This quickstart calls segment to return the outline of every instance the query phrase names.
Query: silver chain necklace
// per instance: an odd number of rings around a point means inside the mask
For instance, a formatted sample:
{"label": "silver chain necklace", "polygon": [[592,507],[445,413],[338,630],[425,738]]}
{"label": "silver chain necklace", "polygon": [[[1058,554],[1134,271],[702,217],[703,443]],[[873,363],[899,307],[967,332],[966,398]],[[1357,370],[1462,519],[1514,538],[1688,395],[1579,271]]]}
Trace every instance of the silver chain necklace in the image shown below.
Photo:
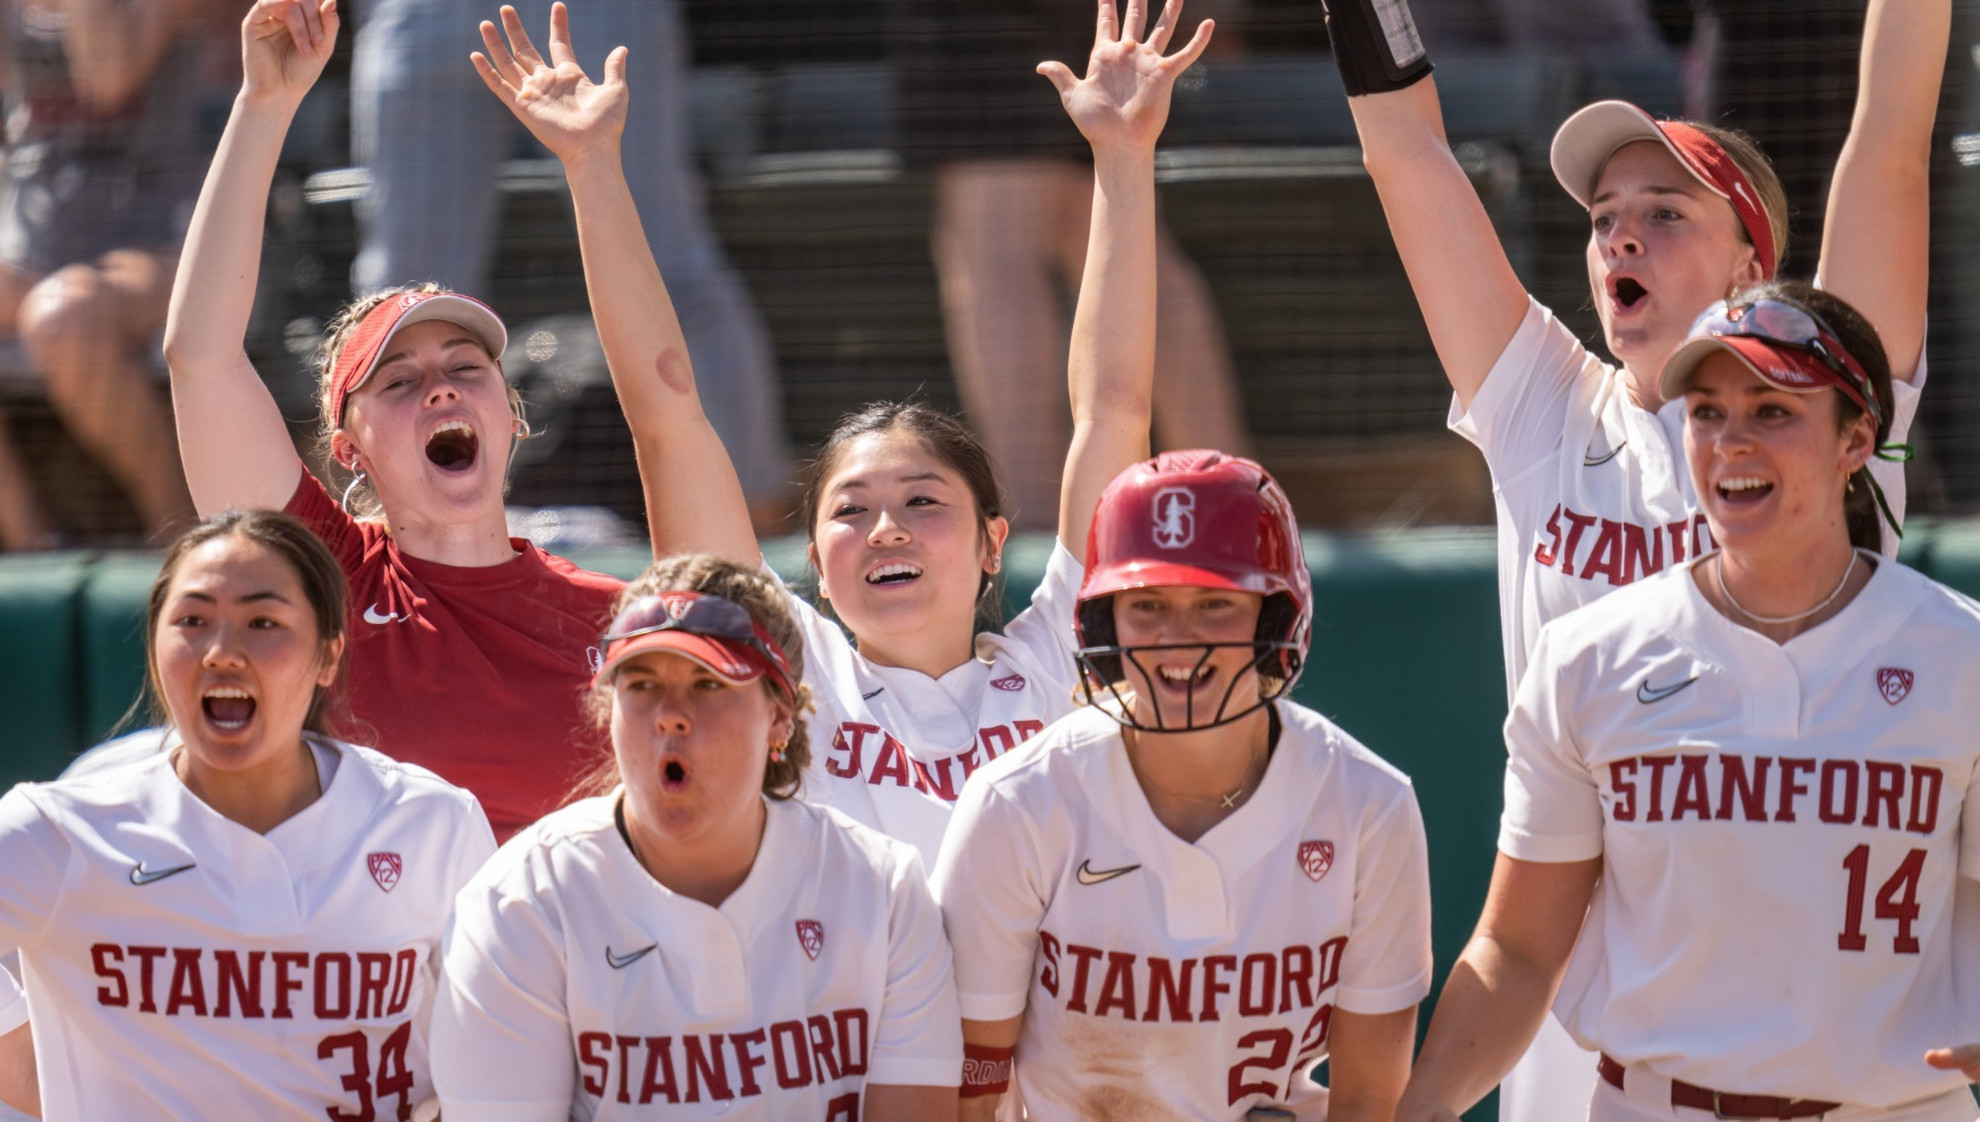
{"label": "silver chain necklace", "polygon": [[1852,549],[1850,562],[1836,588],[1823,600],[1809,609],[1795,614],[1777,617],[1763,616],[1744,608],[1731,594],[1724,577],[1725,562],[1723,552],[1716,568],[1718,587],[1729,604],[1742,615],[1755,622],[1772,625],[1788,624],[1804,620],[1821,612],[1837,599],[1849,581],[1857,564],[1858,556]]}

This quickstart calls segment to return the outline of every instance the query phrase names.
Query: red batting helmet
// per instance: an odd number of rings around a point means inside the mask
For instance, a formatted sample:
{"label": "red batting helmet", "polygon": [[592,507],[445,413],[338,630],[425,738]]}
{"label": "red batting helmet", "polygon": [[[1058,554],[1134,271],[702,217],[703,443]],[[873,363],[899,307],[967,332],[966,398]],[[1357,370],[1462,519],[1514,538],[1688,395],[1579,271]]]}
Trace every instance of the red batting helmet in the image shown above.
{"label": "red batting helmet", "polygon": [[[1183,586],[1247,592],[1264,596],[1255,642],[1259,668],[1284,684],[1266,701],[1286,693],[1298,677],[1308,647],[1312,599],[1310,578],[1291,504],[1275,480],[1256,462],[1212,450],[1171,451],[1125,469],[1109,484],[1098,503],[1088,536],[1085,571],[1076,614],[1076,632],[1089,692],[1124,680],[1123,650],[1116,641],[1112,607],[1114,593],[1140,587]],[[1219,724],[1244,714],[1219,715]]]}

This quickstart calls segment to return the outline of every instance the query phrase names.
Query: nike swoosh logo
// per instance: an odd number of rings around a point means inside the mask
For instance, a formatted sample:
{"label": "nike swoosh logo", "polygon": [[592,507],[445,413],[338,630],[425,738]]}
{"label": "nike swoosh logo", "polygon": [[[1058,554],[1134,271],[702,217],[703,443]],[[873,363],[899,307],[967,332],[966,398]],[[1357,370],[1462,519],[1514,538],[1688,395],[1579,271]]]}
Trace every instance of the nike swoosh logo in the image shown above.
{"label": "nike swoosh logo", "polygon": [[613,953],[608,945],[605,951],[608,964],[614,969],[623,969],[654,951],[658,947],[656,943],[625,955],[617,955]]}
{"label": "nike swoosh logo", "polygon": [[861,694],[863,700],[870,700],[883,692],[885,687],[881,687],[869,692]]}
{"label": "nike swoosh logo", "polygon": [[1081,885],[1096,885],[1139,869],[1141,865],[1137,864],[1114,869],[1095,872],[1090,867],[1090,860],[1084,861],[1076,872],[1076,878]]}
{"label": "nike swoosh logo", "polygon": [[1589,458],[1584,452],[1584,467],[1590,467],[1599,466],[1612,460],[1627,444],[1627,439],[1618,444],[1605,455],[1598,458]]}
{"label": "nike swoosh logo", "polygon": [[1648,677],[1639,684],[1636,693],[1637,700],[1644,704],[1653,704],[1666,699],[1683,690],[1698,680],[1698,676],[1694,676],[1676,684],[1663,687],[1651,687]]}
{"label": "nike swoosh logo", "polygon": [[381,613],[375,603],[366,608],[363,614],[363,618],[367,623],[375,625],[383,625],[401,621],[409,617],[403,614],[393,613]]}
{"label": "nike swoosh logo", "polygon": [[196,862],[161,870],[146,870],[141,861],[130,871],[129,880],[133,886],[145,886],[187,871],[196,867]]}

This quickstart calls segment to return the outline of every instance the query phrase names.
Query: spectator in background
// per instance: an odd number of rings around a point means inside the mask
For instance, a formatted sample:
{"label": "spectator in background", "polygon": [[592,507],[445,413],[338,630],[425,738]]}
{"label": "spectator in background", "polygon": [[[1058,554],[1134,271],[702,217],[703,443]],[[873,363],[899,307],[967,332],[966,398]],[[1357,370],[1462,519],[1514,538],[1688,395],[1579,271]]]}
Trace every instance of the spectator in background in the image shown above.
{"label": "spectator in background", "polygon": [[[499,103],[490,98],[466,58],[481,45],[475,30],[490,6],[485,0],[376,0],[365,5],[354,54],[351,97],[354,158],[371,169],[371,186],[358,207],[360,245],[352,282],[360,294],[413,280],[434,280],[455,291],[486,292],[496,244],[498,164],[517,147],[518,127]],[[593,0],[583,5],[578,61],[595,75],[611,47],[627,45],[636,61],[628,74],[639,131],[625,144],[625,167],[651,247],[670,284],[710,419],[733,454],[753,514],[767,530],[787,513],[791,465],[770,341],[742,280],[729,264],[710,224],[690,149],[686,40],[676,0]],[[527,27],[547,25],[550,0],[513,0]]]}
{"label": "spectator in background", "polygon": [[[202,36],[211,23],[200,0],[5,0],[0,3],[0,53],[7,109],[5,162],[0,172],[0,334],[18,335],[57,415],[84,450],[101,462],[128,493],[148,532],[159,535],[192,512],[177,453],[169,404],[152,375],[154,339],[162,325],[175,260],[206,161],[197,118]],[[57,540],[56,527],[39,502],[27,467],[0,418],[0,548],[44,547]]]}
{"label": "spectator in background", "polygon": [[[903,144],[911,161],[935,166],[935,209],[932,239],[951,361],[966,413],[1001,470],[1013,501],[1013,527],[1046,528],[1057,515],[1063,453],[1072,432],[1064,384],[1070,301],[1084,267],[1093,185],[1089,148],[1034,69],[1042,59],[1081,59],[1091,42],[1094,6],[1085,0],[1017,0],[990,6],[926,0],[895,0],[894,33],[902,91]],[[1222,322],[1204,278],[1165,227],[1158,230],[1158,336],[1153,405],[1157,447],[1212,447],[1242,453],[1249,443]],[[1191,4],[1191,19],[1229,15],[1237,0],[1211,0]]]}

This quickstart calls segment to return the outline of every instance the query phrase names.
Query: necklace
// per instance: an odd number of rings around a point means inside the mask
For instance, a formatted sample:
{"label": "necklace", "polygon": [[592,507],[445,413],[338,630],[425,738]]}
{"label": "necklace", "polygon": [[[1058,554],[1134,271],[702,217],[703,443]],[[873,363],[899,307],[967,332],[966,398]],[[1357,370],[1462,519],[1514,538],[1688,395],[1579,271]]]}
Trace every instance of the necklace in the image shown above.
{"label": "necklace", "polygon": [[1852,550],[1850,562],[1837,586],[1826,598],[1807,610],[1786,616],[1774,617],[1760,615],[1744,608],[1731,594],[1724,576],[1725,562],[1723,553],[1715,570],[1719,589],[1729,604],[1742,615],[1755,622],[1772,625],[1787,624],[1804,620],[1821,612],[1837,599],[1849,582],[1857,563],[1858,555]]}

